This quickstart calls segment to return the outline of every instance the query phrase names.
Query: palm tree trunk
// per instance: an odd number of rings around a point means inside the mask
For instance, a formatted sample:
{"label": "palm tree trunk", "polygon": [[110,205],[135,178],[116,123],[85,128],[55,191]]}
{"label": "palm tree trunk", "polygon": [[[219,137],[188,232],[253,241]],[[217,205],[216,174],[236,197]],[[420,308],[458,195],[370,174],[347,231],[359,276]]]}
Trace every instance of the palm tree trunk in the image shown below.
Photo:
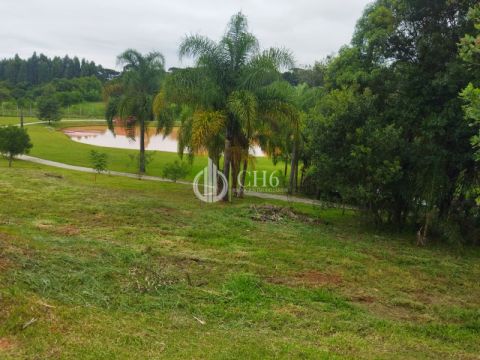
{"label": "palm tree trunk", "polygon": [[231,164],[232,182],[231,187],[232,189],[232,193],[234,197],[238,197],[238,189],[237,185],[238,185],[236,180],[238,176],[240,163],[239,165],[236,159],[232,159]]}
{"label": "palm tree trunk", "polygon": [[[225,139],[224,160],[224,168],[223,172],[227,180],[227,187],[228,187],[230,182],[230,178],[231,156],[231,141],[227,138]],[[223,199],[224,201],[228,201],[229,199],[229,193],[228,188],[227,190]]]}
{"label": "palm tree trunk", "polygon": [[304,166],[303,166],[301,171],[300,172],[300,181],[299,183],[301,188],[303,187],[304,183],[305,167],[305,163]]}
{"label": "palm tree trunk", "polygon": [[244,191],[246,175],[248,164],[248,159],[244,159],[243,164],[243,172],[241,178],[240,186],[239,197],[242,198],[244,197]]}
{"label": "palm tree trunk", "polygon": [[[219,156],[216,154],[215,154],[208,152],[208,156],[211,160],[212,158],[212,163],[215,165],[217,170],[220,169],[220,156]],[[216,196],[221,191],[222,185],[223,184],[218,174],[214,174],[217,184],[217,192]]]}
{"label": "palm tree trunk", "polygon": [[297,159],[295,166],[295,192],[298,192],[298,180],[299,164],[299,159]]}
{"label": "palm tree trunk", "polygon": [[296,176],[297,168],[296,170],[297,158],[297,147],[296,140],[294,140],[293,144],[292,155],[291,164],[289,185],[288,194],[292,194],[294,189],[294,184],[296,180]]}
{"label": "palm tree trunk", "polygon": [[20,125],[22,129],[24,126],[24,120],[23,107],[21,107],[20,110]]}
{"label": "palm tree trunk", "polygon": [[142,119],[140,122],[140,143],[139,172],[140,174],[144,174],[146,170],[145,157],[145,121]]}

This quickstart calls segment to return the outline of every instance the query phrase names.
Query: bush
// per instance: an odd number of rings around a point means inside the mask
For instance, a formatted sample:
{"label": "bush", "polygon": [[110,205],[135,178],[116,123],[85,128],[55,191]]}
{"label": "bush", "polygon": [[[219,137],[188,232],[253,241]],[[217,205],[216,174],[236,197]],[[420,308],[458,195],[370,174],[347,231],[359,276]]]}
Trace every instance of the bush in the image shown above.
{"label": "bush", "polygon": [[189,174],[190,170],[190,165],[187,163],[182,161],[176,160],[172,163],[169,163],[164,166],[162,170],[162,175],[166,178],[173,180],[175,183],[178,179],[182,179],[184,178]]}

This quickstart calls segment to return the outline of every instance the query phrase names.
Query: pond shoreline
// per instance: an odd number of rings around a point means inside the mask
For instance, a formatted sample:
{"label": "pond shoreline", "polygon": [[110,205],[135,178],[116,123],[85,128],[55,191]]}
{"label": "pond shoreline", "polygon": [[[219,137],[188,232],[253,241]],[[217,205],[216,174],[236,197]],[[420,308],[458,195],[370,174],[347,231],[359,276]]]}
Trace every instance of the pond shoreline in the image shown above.
{"label": "pond shoreline", "polygon": [[[135,150],[139,148],[139,127],[131,127],[116,126],[113,132],[104,125],[84,125],[80,126],[68,126],[60,130],[73,141],[85,144],[101,147]],[[158,151],[178,153],[178,127],[174,127],[171,133],[166,136],[162,133],[158,133],[156,127],[147,127],[145,139],[145,149],[148,151]],[[250,151],[250,155],[257,157],[266,157],[262,151],[259,146],[254,146]]]}

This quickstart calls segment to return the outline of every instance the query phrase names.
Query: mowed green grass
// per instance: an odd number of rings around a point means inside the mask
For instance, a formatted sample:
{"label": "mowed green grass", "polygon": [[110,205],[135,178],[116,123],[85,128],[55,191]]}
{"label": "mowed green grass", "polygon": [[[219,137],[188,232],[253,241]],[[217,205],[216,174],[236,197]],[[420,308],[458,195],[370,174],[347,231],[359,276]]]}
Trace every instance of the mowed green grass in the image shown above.
{"label": "mowed green grass", "polygon": [[261,205],[261,200],[248,199],[227,204],[203,204],[195,199],[189,186],[136,180],[101,175],[94,184],[93,175],[68,171],[17,161],[11,169],[0,159],[0,358],[5,359],[148,359],[158,358],[179,359],[319,359],[377,359],[381,358],[406,359],[477,359],[480,352],[480,255],[478,249],[454,250],[433,245],[426,248],[415,247],[413,236],[383,233],[361,226],[359,215],[297,204],[294,208],[317,222],[288,218],[274,222],[252,220],[251,204]]}
{"label": "mowed green grass", "polygon": [[[92,167],[90,156],[90,150],[96,150],[108,154],[108,170],[137,173],[137,163],[135,158],[138,154],[137,150],[120,149],[94,146],[73,141],[61,131],[62,128],[80,126],[83,124],[61,122],[53,127],[45,125],[33,125],[28,127],[28,131],[34,146],[30,153],[32,156],[78,166]],[[280,190],[285,187],[285,179],[283,176],[284,163],[279,163],[274,165],[270,158],[256,158],[253,170],[258,170],[257,185],[259,188],[263,184],[264,170],[267,188],[269,185],[269,180],[272,173],[277,176],[280,182]],[[148,151],[151,155],[151,161],[147,166],[147,175],[162,176],[162,170],[165,165],[180,159],[177,153],[153,151]],[[207,165],[207,156],[196,156],[191,166],[191,170],[185,180],[194,180],[195,175]],[[253,173],[249,179],[252,186],[254,185]],[[91,122],[82,125],[93,125]],[[99,124],[105,124],[100,119]],[[187,162],[187,156],[183,159]]]}
{"label": "mowed green grass", "polygon": [[84,103],[74,104],[66,107],[62,109],[64,116],[68,118],[98,118],[102,119],[105,115],[105,102],[82,102]]}
{"label": "mowed green grass", "polygon": [[[84,103],[75,104],[62,108],[62,113],[65,118],[78,119],[86,118],[91,119],[103,119],[105,115],[105,103],[101,102],[82,102]],[[15,111],[11,112],[9,116],[0,116],[0,126],[4,125],[15,124],[19,124],[20,120],[16,109]],[[39,121],[35,118],[34,114],[36,114],[36,109],[31,109],[29,108],[24,111],[25,116],[24,121],[26,122]],[[34,116],[26,116],[28,115],[32,115]]]}
{"label": "mowed green grass", "polygon": [[[1,117],[0,115],[0,126],[13,125],[15,125],[20,124],[20,118],[18,117]],[[24,123],[27,123],[39,121],[37,118],[33,117],[29,117],[25,116],[24,119]]]}

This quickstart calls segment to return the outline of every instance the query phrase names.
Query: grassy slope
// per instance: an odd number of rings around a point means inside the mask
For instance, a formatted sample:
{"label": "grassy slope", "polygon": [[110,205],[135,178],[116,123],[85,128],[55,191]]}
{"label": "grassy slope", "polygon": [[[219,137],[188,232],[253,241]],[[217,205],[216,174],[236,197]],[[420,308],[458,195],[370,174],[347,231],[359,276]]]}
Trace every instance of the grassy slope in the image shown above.
{"label": "grassy slope", "polygon": [[[135,162],[128,155],[137,155],[138,151],[134,150],[107,148],[78,143],[71,140],[66,135],[59,131],[44,125],[33,125],[28,128],[34,146],[31,152],[31,156],[36,156],[42,158],[74,165],[91,167],[91,162],[89,156],[90,150],[95,149],[108,154],[108,166],[109,170],[130,172],[136,172]],[[179,159],[178,155],[174,153],[153,151],[154,155],[152,161],[147,168],[147,175],[162,176],[162,167],[166,164]],[[271,160],[267,158],[257,158],[255,166],[256,170],[267,170],[267,180],[272,172],[277,170],[279,175],[282,174],[283,164],[273,165]],[[197,156],[194,161],[191,171],[186,180],[192,180],[198,172],[206,166],[208,159],[204,156]],[[68,123],[63,123],[58,126],[69,127],[76,126],[76,124]]]}
{"label": "grassy slope", "polygon": [[[66,358],[87,359],[138,358],[371,358],[453,358],[474,359],[480,352],[480,322],[479,253],[477,248],[461,256],[451,250],[435,247],[421,249],[412,245],[409,238],[377,233],[359,226],[355,216],[298,205],[297,209],[330,223],[313,225],[291,220],[274,223],[262,223],[251,220],[249,206],[258,200],[246,200],[229,205],[206,205],[194,200],[190,187],[103,176],[94,185],[92,175],[66,171],[20,162],[11,169],[0,159],[0,358]],[[22,330],[31,319],[37,320]]]}

